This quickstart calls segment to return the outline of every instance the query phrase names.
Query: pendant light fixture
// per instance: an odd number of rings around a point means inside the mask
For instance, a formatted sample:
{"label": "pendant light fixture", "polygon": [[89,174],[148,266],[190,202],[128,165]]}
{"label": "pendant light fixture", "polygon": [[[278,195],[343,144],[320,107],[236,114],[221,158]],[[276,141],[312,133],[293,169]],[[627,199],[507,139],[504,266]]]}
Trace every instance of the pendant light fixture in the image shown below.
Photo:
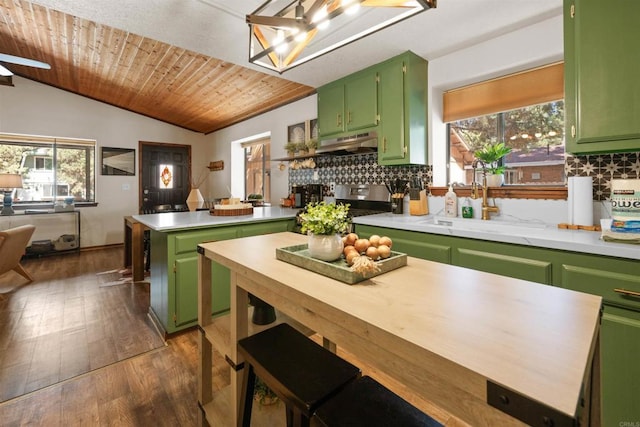
{"label": "pendant light fixture", "polygon": [[436,7],[437,0],[269,0],[245,18],[250,30],[249,62],[281,73],[389,26],[422,12]]}

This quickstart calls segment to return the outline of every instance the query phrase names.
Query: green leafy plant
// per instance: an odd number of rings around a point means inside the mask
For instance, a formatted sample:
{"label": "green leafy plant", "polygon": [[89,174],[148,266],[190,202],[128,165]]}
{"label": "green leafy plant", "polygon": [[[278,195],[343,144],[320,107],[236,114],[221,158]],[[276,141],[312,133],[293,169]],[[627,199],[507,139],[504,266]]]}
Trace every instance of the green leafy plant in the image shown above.
{"label": "green leafy plant", "polygon": [[318,141],[315,139],[311,139],[307,141],[305,143],[307,149],[316,149],[318,145]]}
{"label": "green leafy plant", "polygon": [[499,161],[505,156],[511,152],[511,148],[507,146],[502,142],[494,144],[486,143],[481,149],[476,151],[474,154],[476,158],[484,163],[487,172],[493,174],[503,174],[505,170],[505,166],[499,165]]}
{"label": "green leafy plant", "polygon": [[295,142],[290,142],[292,141],[285,143],[284,149],[289,153],[295,153],[297,150],[298,152],[298,144]]}
{"label": "green leafy plant", "polygon": [[350,224],[350,219],[348,215],[349,209],[349,204],[340,204],[320,202],[307,205],[304,213],[300,214],[301,229],[302,233],[310,232],[317,235],[329,235],[339,233],[344,233],[348,231]]}
{"label": "green leafy plant", "polygon": [[263,195],[261,194],[249,194],[247,198],[249,200],[261,200],[263,199]]}
{"label": "green leafy plant", "polygon": [[297,143],[297,151],[305,152],[308,151],[307,144],[306,146],[305,142],[301,142]]}
{"label": "green leafy plant", "polygon": [[276,402],[278,398],[276,394],[258,377],[256,376],[255,386],[254,391],[254,398],[262,405],[270,405]]}

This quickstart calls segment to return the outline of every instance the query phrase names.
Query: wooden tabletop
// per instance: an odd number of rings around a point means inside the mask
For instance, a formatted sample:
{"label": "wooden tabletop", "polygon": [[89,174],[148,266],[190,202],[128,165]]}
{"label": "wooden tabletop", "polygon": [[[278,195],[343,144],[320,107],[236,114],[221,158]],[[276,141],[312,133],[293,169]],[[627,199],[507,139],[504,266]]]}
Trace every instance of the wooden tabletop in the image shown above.
{"label": "wooden tabletop", "polygon": [[416,393],[476,426],[517,421],[487,406],[488,382],[507,388],[529,400],[571,417],[575,417],[584,384],[588,381],[599,332],[601,297],[410,257],[406,266],[355,285],[348,285],[276,259],[275,248],[306,243],[306,237],[291,232],[200,244],[205,256],[228,267],[237,275],[238,284],[334,342],[400,380]]}

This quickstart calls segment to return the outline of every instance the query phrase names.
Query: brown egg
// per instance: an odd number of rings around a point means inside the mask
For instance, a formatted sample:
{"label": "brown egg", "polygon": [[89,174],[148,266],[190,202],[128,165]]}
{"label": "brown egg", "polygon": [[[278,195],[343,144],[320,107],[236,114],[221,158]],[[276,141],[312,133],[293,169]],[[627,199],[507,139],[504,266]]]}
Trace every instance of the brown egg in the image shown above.
{"label": "brown egg", "polygon": [[370,258],[375,261],[378,260],[379,256],[379,252],[377,247],[371,246],[366,250],[366,255]]}
{"label": "brown egg", "polygon": [[379,254],[380,258],[385,259],[391,256],[391,250],[388,246],[384,245],[379,245],[377,249]]}
{"label": "brown egg", "polygon": [[347,247],[345,246],[347,246],[346,240],[347,242],[347,236],[343,236],[342,238],[343,246]]}
{"label": "brown egg", "polygon": [[392,246],[392,241],[389,237],[385,236],[382,236],[379,241],[379,245],[384,245],[389,247],[390,249]]}
{"label": "brown egg", "polygon": [[358,239],[354,244],[355,250],[362,254],[363,253],[370,247],[370,243],[368,239]]}
{"label": "brown egg", "polygon": [[353,265],[355,258],[361,256],[355,250],[350,252],[346,255],[346,261],[348,265]]}
{"label": "brown egg", "polygon": [[349,245],[347,246],[345,246],[343,250],[343,253],[345,256],[351,251],[357,252],[354,247],[355,246]]}
{"label": "brown egg", "polygon": [[369,239],[371,246],[376,247],[380,244],[380,236],[378,235],[373,235],[369,237]]}
{"label": "brown egg", "polygon": [[359,237],[358,236],[356,233],[350,233],[346,236],[346,240],[345,244],[348,245],[354,245],[354,244]]}

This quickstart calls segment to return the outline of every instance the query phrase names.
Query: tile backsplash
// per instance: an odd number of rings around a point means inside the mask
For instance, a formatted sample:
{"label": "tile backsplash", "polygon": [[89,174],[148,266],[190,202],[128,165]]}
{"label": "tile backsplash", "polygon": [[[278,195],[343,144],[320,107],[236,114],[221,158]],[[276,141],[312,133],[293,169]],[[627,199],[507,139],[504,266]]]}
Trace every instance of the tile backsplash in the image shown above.
{"label": "tile backsplash", "polygon": [[[372,153],[340,156],[320,156],[315,159],[316,169],[289,169],[289,186],[302,184],[317,183],[325,184],[325,190],[329,183],[344,184],[375,184],[380,185],[398,178],[409,180],[416,177],[420,178],[425,186],[432,185],[432,167],[420,165],[398,166],[382,166],[377,164],[377,153]],[[318,179],[314,180],[314,170],[318,172]]]}
{"label": "tile backsplash", "polygon": [[[411,179],[417,176],[421,178],[425,186],[432,186],[433,178],[432,166],[411,165],[407,166],[382,166],[377,164],[377,153],[372,153],[342,156],[320,156],[315,159],[317,169],[289,169],[289,186],[296,184],[321,183],[327,185],[332,182],[339,184],[376,184],[381,185],[397,178],[404,179]],[[593,176],[593,195],[594,201],[604,201],[610,199],[612,179],[640,179],[640,152],[603,154],[593,155],[567,155],[565,162],[565,173],[567,177],[574,176]],[[314,181],[314,171],[318,172],[318,179]]]}
{"label": "tile backsplash", "polygon": [[588,155],[567,155],[565,162],[565,173],[567,177],[574,176],[589,176],[593,177],[593,199],[596,201],[604,201],[609,199],[611,194],[611,179],[640,179],[640,152],[633,152],[631,153],[623,153]]}

